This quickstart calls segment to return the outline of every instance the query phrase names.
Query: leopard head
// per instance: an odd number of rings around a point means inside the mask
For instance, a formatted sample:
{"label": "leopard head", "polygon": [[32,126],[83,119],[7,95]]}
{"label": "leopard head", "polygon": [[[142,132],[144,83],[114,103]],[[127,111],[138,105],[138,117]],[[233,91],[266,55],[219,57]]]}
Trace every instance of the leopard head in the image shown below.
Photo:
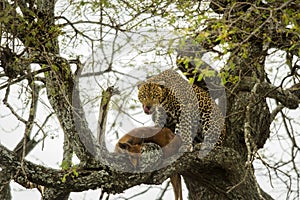
{"label": "leopard head", "polygon": [[139,85],[138,86],[138,90],[139,90],[138,94],[138,98],[141,103],[142,103],[143,109],[146,114],[152,114],[152,113],[154,110],[155,106],[159,105],[164,99],[165,97],[165,89],[164,84],[166,84],[162,81],[163,82],[146,82]]}

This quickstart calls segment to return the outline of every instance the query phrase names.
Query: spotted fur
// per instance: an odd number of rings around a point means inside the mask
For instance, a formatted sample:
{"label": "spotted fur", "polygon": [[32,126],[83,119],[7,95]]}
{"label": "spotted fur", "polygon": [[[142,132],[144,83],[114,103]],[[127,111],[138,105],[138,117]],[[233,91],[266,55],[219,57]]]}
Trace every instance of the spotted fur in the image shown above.
{"label": "spotted fur", "polygon": [[153,114],[152,116],[153,120],[157,126],[170,128],[175,134],[180,136],[183,142],[183,149],[184,151],[193,149],[193,143],[203,143],[207,147],[212,148],[220,145],[224,137],[225,132],[224,127],[224,118],[219,108],[207,91],[196,85],[191,85],[174,70],[167,70],[155,76],[150,78],[143,83],[139,85],[139,90],[138,97],[143,106],[144,112],[147,114]]}

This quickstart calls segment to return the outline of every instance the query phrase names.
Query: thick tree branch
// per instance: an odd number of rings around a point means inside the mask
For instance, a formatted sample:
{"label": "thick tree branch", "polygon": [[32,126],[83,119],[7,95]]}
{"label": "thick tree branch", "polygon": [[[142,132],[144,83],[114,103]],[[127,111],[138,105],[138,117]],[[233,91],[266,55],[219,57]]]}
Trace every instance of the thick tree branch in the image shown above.
{"label": "thick tree branch", "polygon": [[[280,87],[277,87],[273,85],[266,82],[261,82],[257,87],[257,94],[258,94],[263,97],[268,97],[276,100],[286,107],[290,109],[294,109],[298,108],[300,101],[299,97],[293,93],[295,93],[295,87],[291,87],[291,89],[284,89]],[[251,91],[251,90],[254,86],[256,82],[250,77],[243,77],[239,82],[237,88],[236,86],[237,91]]]}
{"label": "thick tree branch", "polygon": [[[21,170],[21,164],[12,151],[7,150],[4,146],[0,145],[0,155],[2,155],[0,162],[0,166],[9,166],[14,173],[12,176],[13,179],[25,187],[28,181],[47,187],[54,188],[65,191],[72,191],[76,192],[91,189],[96,189],[101,186],[105,192],[112,193],[119,193],[130,187],[143,183],[150,184],[160,184],[172,174],[176,171],[177,172],[185,174],[188,178],[190,173],[191,174],[209,179],[210,173],[208,173],[213,168],[225,170],[223,171],[233,184],[238,182],[243,176],[243,164],[241,163],[241,159],[237,153],[228,148],[223,148],[213,152],[203,159],[198,159],[199,152],[190,153],[186,154],[181,158],[169,166],[155,172],[139,174],[135,173],[126,173],[107,168],[105,169],[77,169],[78,177],[72,176],[72,172],[63,170],[50,169],[39,165],[34,164],[28,161],[24,161],[23,170]],[[222,190],[226,192],[229,185],[224,186]],[[65,182],[61,181],[66,178]],[[26,174],[22,174],[24,170]],[[203,182],[203,186],[207,185]]]}

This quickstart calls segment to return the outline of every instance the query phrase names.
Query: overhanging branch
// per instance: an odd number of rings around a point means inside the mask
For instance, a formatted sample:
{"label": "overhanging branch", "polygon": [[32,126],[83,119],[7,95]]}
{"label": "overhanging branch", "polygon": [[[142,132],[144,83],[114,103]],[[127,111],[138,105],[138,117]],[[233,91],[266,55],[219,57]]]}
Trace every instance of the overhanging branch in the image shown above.
{"label": "overhanging branch", "polygon": [[[266,82],[262,82],[257,85],[257,94],[258,94],[263,97],[268,97],[276,100],[279,102],[284,106],[290,109],[294,109],[298,108],[300,102],[300,98],[296,95],[294,87],[292,87],[289,89],[284,89],[280,87],[277,87],[273,85]],[[252,89],[256,83],[251,77],[244,77],[239,83],[237,90],[242,90],[251,91]]]}

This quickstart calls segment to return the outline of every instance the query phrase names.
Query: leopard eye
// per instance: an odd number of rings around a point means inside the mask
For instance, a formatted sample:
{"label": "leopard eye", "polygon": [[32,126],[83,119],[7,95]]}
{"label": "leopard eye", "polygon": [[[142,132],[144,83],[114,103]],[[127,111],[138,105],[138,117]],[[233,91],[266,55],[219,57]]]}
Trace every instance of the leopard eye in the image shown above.
{"label": "leopard eye", "polygon": [[154,95],[153,96],[153,100],[156,100],[160,97],[158,96],[160,95],[156,94]]}
{"label": "leopard eye", "polygon": [[141,96],[142,99],[146,99],[146,96],[144,95]]}

